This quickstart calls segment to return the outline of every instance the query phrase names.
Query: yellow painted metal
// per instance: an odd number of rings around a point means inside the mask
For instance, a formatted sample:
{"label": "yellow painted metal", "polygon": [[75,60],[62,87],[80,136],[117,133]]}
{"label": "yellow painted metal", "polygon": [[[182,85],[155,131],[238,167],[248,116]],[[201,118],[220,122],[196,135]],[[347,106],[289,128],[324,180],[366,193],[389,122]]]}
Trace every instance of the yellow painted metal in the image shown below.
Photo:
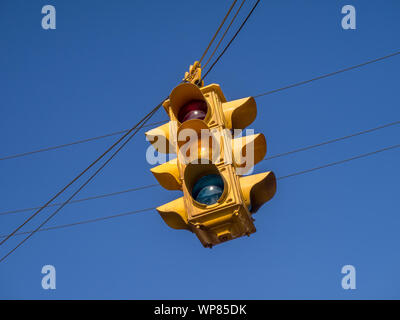
{"label": "yellow painted metal", "polygon": [[177,157],[165,163],[155,167],[150,170],[153,174],[162,187],[168,190],[182,190],[182,182],[180,178],[177,162]]}
{"label": "yellow painted metal", "polygon": [[158,152],[166,154],[172,153],[176,153],[176,148],[173,144],[174,139],[170,139],[171,131],[173,131],[173,128],[171,128],[172,123],[169,122],[150,130],[145,133],[146,138],[153,146]]}
{"label": "yellow painted metal", "polygon": [[[243,202],[239,182],[233,166],[224,164],[217,165],[213,164],[189,164],[185,169],[183,189],[185,205],[188,222],[193,226],[193,230],[206,248],[244,235],[248,235],[256,231],[249,211]],[[219,174],[222,178],[224,182],[224,191],[217,203],[210,205],[201,204],[194,200],[191,194],[194,183],[201,177],[209,174]]]}
{"label": "yellow painted metal", "polygon": [[199,61],[195,61],[193,65],[190,65],[189,72],[185,72],[185,77],[184,75],[183,81],[192,83],[197,85],[201,87],[202,86],[204,85],[204,81],[201,80],[201,71],[202,71],[200,62]]}
{"label": "yellow painted metal", "polygon": [[247,172],[256,164],[263,160],[266,154],[267,150],[267,145],[265,137],[263,134],[259,133],[259,134],[252,135],[236,138],[232,140],[233,158],[237,167],[243,168],[247,168],[246,172],[242,172],[242,174]]}
{"label": "yellow painted metal", "polygon": [[223,103],[222,106],[223,111],[226,121],[226,127],[229,129],[243,129],[247,127],[255,120],[257,113],[257,109],[255,99],[252,97],[248,97],[246,98],[240,99]]}
{"label": "yellow painted metal", "polygon": [[191,229],[187,222],[186,211],[184,205],[183,197],[181,197],[157,208],[157,210],[167,225],[175,229],[184,229],[191,230]]}
{"label": "yellow painted metal", "polygon": [[226,101],[219,86],[215,84],[200,88],[192,83],[182,83],[173,89],[170,94],[170,98],[163,103],[163,105],[171,120],[179,122],[178,115],[180,108],[191,100],[199,100],[207,102],[207,112],[204,120],[210,128],[221,125],[223,121],[222,102]]}
{"label": "yellow painted metal", "polygon": [[176,119],[178,119],[178,113],[180,108],[185,104],[192,100],[200,100],[205,101],[205,98],[202,93],[199,87],[191,83],[182,83],[173,89],[170,94],[170,109],[173,113]]}
{"label": "yellow painted metal", "polygon": [[271,199],[274,195],[276,191],[276,178],[274,173],[272,171],[268,172],[252,175],[241,177],[239,179],[242,192],[244,200],[246,206],[250,208],[251,213],[255,213],[262,205]]}
{"label": "yellow painted metal", "polygon": [[[198,119],[194,119],[186,121],[180,125],[178,130],[177,131],[177,137],[183,137],[184,131],[184,130],[188,129],[188,132],[192,131],[195,135],[196,142],[201,140],[201,131],[203,130],[207,130],[209,129],[205,121]],[[185,144],[187,143],[189,139],[181,139],[177,141],[178,148],[180,148]]]}

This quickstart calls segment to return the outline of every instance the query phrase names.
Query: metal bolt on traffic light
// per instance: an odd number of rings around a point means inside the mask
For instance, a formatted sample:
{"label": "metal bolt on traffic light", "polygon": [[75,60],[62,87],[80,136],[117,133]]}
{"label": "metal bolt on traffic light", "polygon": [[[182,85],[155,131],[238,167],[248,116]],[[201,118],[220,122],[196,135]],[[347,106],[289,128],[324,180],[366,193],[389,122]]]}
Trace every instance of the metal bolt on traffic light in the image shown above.
{"label": "metal bolt on traffic light", "polygon": [[276,191],[276,179],[273,171],[251,175],[245,175],[255,164],[264,159],[266,152],[266,141],[263,134],[256,134],[241,136],[235,134],[238,129],[244,129],[255,120],[257,113],[256,103],[253,96],[233,101],[227,101],[218,83],[202,86],[200,65],[196,61],[185,76],[185,82],[174,88],[163,106],[170,119],[168,123],[146,132],[146,136],[156,150],[161,153],[175,153],[177,157],[150,170],[163,188],[170,190],[183,190],[183,196],[156,209],[169,227],[177,229],[185,229],[195,233],[205,248],[256,232],[252,216],[261,206],[272,198]]}

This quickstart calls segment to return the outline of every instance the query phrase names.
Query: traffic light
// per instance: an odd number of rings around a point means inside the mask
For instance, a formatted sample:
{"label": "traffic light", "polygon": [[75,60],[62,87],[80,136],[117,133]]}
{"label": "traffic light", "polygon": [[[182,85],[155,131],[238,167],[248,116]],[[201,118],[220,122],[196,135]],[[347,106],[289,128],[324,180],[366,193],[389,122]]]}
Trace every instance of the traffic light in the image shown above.
{"label": "traffic light", "polygon": [[[176,158],[150,169],[160,185],[169,190],[183,190],[183,196],[156,209],[169,227],[177,229],[184,229],[194,232],[205,248],[239,237],[256,232],[252,216],[262,205],[274,196],[276,189],[276,180],[273,171],[251,175],[245,175],[255,164],[264,159],[266,152],[266,140],[263,134],[237,135],[238,129],[244,129],[255,120],[257,113],[255,99],[250,97],[232,101],[227,101],[219,85],[215,84],[199,87],[199,78],[193,77],[191,81],[182,83],[173,89],[163,106],[170,119],[168,123],[146,132],[146,136],[158,153],[176,153]],[[197,63],[195,68],[200,69]]]}

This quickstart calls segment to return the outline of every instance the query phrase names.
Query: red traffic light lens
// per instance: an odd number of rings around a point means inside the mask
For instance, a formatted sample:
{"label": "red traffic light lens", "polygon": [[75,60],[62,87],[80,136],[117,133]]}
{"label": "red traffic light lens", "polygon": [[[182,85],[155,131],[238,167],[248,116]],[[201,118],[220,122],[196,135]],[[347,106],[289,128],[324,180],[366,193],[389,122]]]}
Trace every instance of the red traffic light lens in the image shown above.
{"label": "red traffic light lens", "polygon": [[201,100],[192,100],[181,107],[178,114],[178,121],[182,123],[189,120],[197,119],[204,120],[208,110],[206,102]]}

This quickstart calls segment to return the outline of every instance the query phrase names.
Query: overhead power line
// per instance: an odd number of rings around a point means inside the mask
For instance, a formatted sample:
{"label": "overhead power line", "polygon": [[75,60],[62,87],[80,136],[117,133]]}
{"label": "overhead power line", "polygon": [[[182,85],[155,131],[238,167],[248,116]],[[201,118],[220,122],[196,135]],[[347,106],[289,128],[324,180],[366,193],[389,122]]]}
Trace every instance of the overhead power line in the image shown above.
{"label": "overhead power line", "polygon": [[[109,193],[93,196],[88,197],[70,201],[69,204],[78,203],[87,201],[92,200],[104,198],[115,196],[127,193],[133,192],[150,188],[157,187],[160,185],[158,184],[150,184],[152,185],[147,185],[139,187],[134,188],[130,188],[125,190]],[[5,215],[19,213],[40,209],[42,207],[32,207],[28,208],[25,208],[13,210],[8,211],[0,212],[0,216]],[[60,202],[58,203],[54,203],[47,206],[47,208],[60,206],[64,203]]]}
{"label": "overhead power line", "polygon": [[199,60],[200,65],[201,63],[211,46],[218,34],[225,22],[230,13],[235,5],[237,1],[238,0],[234,0],[226,14],[223,19],[215,33],[212,38],[207,47],[203,53],[200,59]]}
{"label": "overhead power line", "polygon": [[[58,145],[39,149],[27,152],[10,155],[1,157],[0,161],[5,160],[13,159],[27,156],[32,155],[38,153],[50,151],[67,147],[80,144],[102,139],[113,136],[120,135],[126,133],[130,130],[128,129],[124,129],[126,130],[123,130],[107,134],[94,137],[85,139],[79,140],[72,142]],[[153,122],[155,123],[148,124],[142,127],[150,127],[156,125],[163,124],[168,121],[166,119],[165,121]]]}
{"label": "overhead power line", "polygon": [[261,0],[257,0],[255,4],[237,31],[228,43],[220,54],[210,67],[203,77],[202,78],[203,81],[209,73],[220,59],[225,53],[235,39],[246,23],[256,8],[260,1]]}
{"label": "overhead power line", "polygon": [[92,167],[99,161],[116,146],[126,137],[130,134],[130,135],[121,145],[95,172],[76,191],[55,211],[46,219],[34,230],[27,236],[21,241],[12,249],[0,259],[0,263],[4,260],[32,236],[49,221],[85,187],[124,147],[135,135],[142,127],[158,110],[161,106],[165,99],[164,99],[149,113],[126,133],[119,139],[110,147],[99,157],[94,161],[83,171],[66,186],[53,197],[43,206],[27,219],[17,228],[5,238],[0,242],[0,245],[4,244],[8,239],[25,225],[60,195],[70,186]]}
{"label": "overhead power line", "polygon": [[[71,146],[106,138],[111,136],[120,135],[127,132],[129,130],[127,129],[111,133],[90,138],[86,139],[79,140],[69,143],[59,145],[50,147],[43,148],[27,152],[10,155],[1,157],[0,161],[22,157],[38,153],[54,150]],[[231,26],[237,16],[243,5],[246,0],[243,0],[241,4],[235,14],[215,48],[213,52],[204,66],[205,67],[209,62],[215,53]],[[237,1],[235,0],[232,4],[226,15],[220,25],[202,56],[200,62],[205,56],[216,37],[226,20]],[[164,121],[156,122],[149,124],[143,127],[148,127],[165,123],[167,120]]]}
{"label": "overhead power line", "polygon": [[[283,176],[277,177],[277,180],[281,180],[305,174],[309,173],[326,168],[338,165],[355,160],[371,156],[376,154],[395,149],[400,147],[400,144],[395,145],[380,149],[367,153],[361,154],[353,157],[338,161],[301,171],[296,172]],[[97,222],[112,219],[135,214],[141,212],[152,211],[156,209],[156,207],[151,207],[153,208],[148,208],[139,210],[131,211],[114,215],[85,220],[72,223],[60,225],[39,229],[38,232],[47,231],[75,226],[85,224]],[[19,232],[14,235],[19,235],[29,234],[33,231],[27,231],[25,232]],[[6,235],[0,235],[0,239],[6,237]]]}
{"label": "overhead power line", "polygon": [[[330,73],[319,76],[312,79],[307,80],[299,82],[277,89],[265,92],[254,96],[256,98],[292,88],[299,86],[322,79],[344,72],[348,71],[380,61],[386,59],[399,55],[400,51],[378,58],[353,66]],[[93,141],[116,135],[122,134],[127,132],[129,130],[122,130],[117,132],[116,132],[95,137],[76,141],[69,143],[58,145],[36,150],[12,155],[0,157],[0,161],[5,160],[22,157],[38,153],[59,149],[67,147],[74,145]],[[168,121],[166,119],[165,121],[155,122],[142,127],[148,127],[160,124],[164,124]]]}
{"label": "overhead power line", "polygon": [[[79,140],[68,143],[58,145],[39,149],[31,151],[19,153],[11,155],[1,157],[0,161],[5,160],[13,159],[23,157],[34,154],[63,148],[83,143],[89,142],[106,138],[122,134],[128,132],[128,128],[124,130],[118,131],[98,136],[91,138]],[[224,18],[210,42],[208,46],[200,59],[200,64],[204,57],[207,53],[226,20],[233,8],[237,1],[238,0],[234,0],[232,4]],[[214,51],[211,55],[209,60],[205,63],[207,64],[218,48],[221,42],[224,38],[231,25],[242,7],[245,1],[243,1],[236,13],[231,22],[225,31],[220,41],[217,45]],[[219,60],[223,54],[228,48],[231,43],[240,31],[253,11],[257,5],[259,1],[258,0],[256,4],[242,25],[223,52],[218,58],[217,60]],[[160,124],[167,122],[167,120],[152,123],[142,127],[147,127]],[[210,69],[207,73],[211,71],[212,67],[219,61],[215,61]]]}
{"label": "overhead power line", "polygon": [[333,139],[329,140],[316,144],[296,149],[286,152],[273,155],[269,157],[267,157],[263,160],[270,160],[276,158],[287,156],[292,154],[305,151],[323,146],[351,138],[365,134],[380,130],[382,129],[400,124],[400,121],[396,121],[390,123],[369,129],[361,131],[348,135]]}
{"label": "overhead power line", "polygon": [[258,98],[262,96],[268,95],[296,87],[310,83],[315,81],[334,76],[335,75],[362,67],[371,64],[390,58],[396,56],[400,54],[400,51],[398,51],[393,53],[379,58],[373,59],[357,65],[352,66],[333,72],[321,75],[317,77],[307,80],[299,82],[283,87],[269,91],[253,96],[254,98]]}
{"label": "overhead power line", "polygon": [[[18,231],[20,229],[27,223],[31,220],[66,190],[82,176],[88,171],[105,156],[125,138],[149,117],[149,115],[153,115],[156,110],[161,106],[162,102],[157,106],[141,120],[130,129],[120,138],[98,157],[86,168],[71,181],[64,187],[54,196],[47,202],[42,206],[21,225],[17,229],[13,231],[13,233]],[[0,245],[5,244],[3,243],[9,239],[7,238],[0,242]],[[9,235],[12,236],[12,234]]]}
{"label": "overhead power line", "polygon": [[[143,212],[155,210],[157,208],[155,207],[151,207],[153,208],[148,208],[139,210],[131,211],[123,213],[113,215],[91,219],[75,222],[67,224],[60,225],[43,228],[38,230],[37,232],[49,231],[52,230],[65,228],[79,225],[97,222],[110,219],[131,215]],[[14,236],[28,234],[32,232],[33,231],[26,231],[24,232],[20,232],[15,234]],[[6,237],[6,235],[0,235],[0,239]]]}
{"label": "overhead power line", "polygon": [[[50,204],[91,168],[121,142],[122,142],[121,146],[101,165],[99,169],[94,172],[66,201],[47,218],[35,229],[31,232],[12,249],[1,258],[0,259],[0,263],[2,262],[11,254],[16,250],[31,237],[49,221],[66,205],[109,163],[123,148],[158,110],[162,105],[165,100],[170,97],[165,98],[149,113],[133,127],[121,137],[99,157],[54,196],[32,215],[28,218],[11,233],[0,242],[0,246],[2,245],[45,208]],[[214,36],[211,42],[212,43],[222,26],[237,0],[235,0],[232,5],[229,11],[225,17],[221,25]],[[200,60],[203,59],[211,44],[210,44]],[[207,73],[208,74],[217,61],[212,66]],[[255,6],[250,13],[251,14],[255,8]],[[122,141],[127,137],[128,137],[123,143]],[[234,40],[232,39],[228,46]],[[246,22],[249,16],[248,16],[244,23]],[[234,37],[236,38],[237,32]],[[222,56],[220,55],[217,60]],[[258,0],[256,4],[257,5],[259,1]],[[239,30],[242,28],[243,24]]]}
{"label": "overhead power line", "polygon": [[[91,138],[79,140],[69,143],[62,144],[54,146],[43,148],[27,152],[20,153],[12,155],[4,156],[0,158],[0,161],[12,159],[26,156],[38,153],[59,149],[75,145],[102,139],[109,137],[126,133],[128,129],[107,134],[98,136]],[[238,0],[234,0],[231,6],[222,21],[199,61],[201,63],[222,27],[237,1]],[[241,8],[245,0],[244,0],[240,6],[234,17],[222,37],[220,42],[222,41],[226,33],[235,19]],[[149,126],[166,123],[167,121],[161,121],[146,125]],[[211,58],[214,54],[220,43],[218,43],[216,48],[210,57]]]}
{"label": "overhead power line", "polygon": [[[320,147],[326,145],[338,142],[343,140],[348,139],[365,134],[369,133],[400,124],[400,121],[395,121],[379,126],[365,130],[356,132],[349,135],[344,136],[319,143],[277,154],[265,158],[264,160],[270,160],[276,158],[282,157]],[[143,186],[132,188],[116,192],[108,193],[89,197],[70,201],[70,204],[75,203],[114,196],[126,193],[133,192],[145,189],[160,186],[157,184],[152,184]],[[40,209],[42,207],[31,207],[0,212],[0,216],[5,215],[24,212]],[[53,207],[62,205],[62,203],[56,203],[46,206],[48,207]]]}
{"label": "overhead power line", "polygon": [[348,162],[359,159],[363,158],[380,153],[386,151],[398,148],[400,147],[400,143],[396,145],[390,146],[385,148],[379,149],[372,152],[366,153],[349,158],[342,160],[330,163],[320,166],[305,170],[297,172],[277,178],[279,180],[280,180],[300,175],[312,172],[318,170],[334,166]]}
{"label": "overhead power line", "polygon": [[243,0],[236,12],[231,21],[227,27],[213,51],[209,57],[207,61],[202,67],[204,70],[208,64],[213,57],[215,53],[218,49],[225,36],[229,30],[231,26],[235,20],[240,11],[246,0]]}

